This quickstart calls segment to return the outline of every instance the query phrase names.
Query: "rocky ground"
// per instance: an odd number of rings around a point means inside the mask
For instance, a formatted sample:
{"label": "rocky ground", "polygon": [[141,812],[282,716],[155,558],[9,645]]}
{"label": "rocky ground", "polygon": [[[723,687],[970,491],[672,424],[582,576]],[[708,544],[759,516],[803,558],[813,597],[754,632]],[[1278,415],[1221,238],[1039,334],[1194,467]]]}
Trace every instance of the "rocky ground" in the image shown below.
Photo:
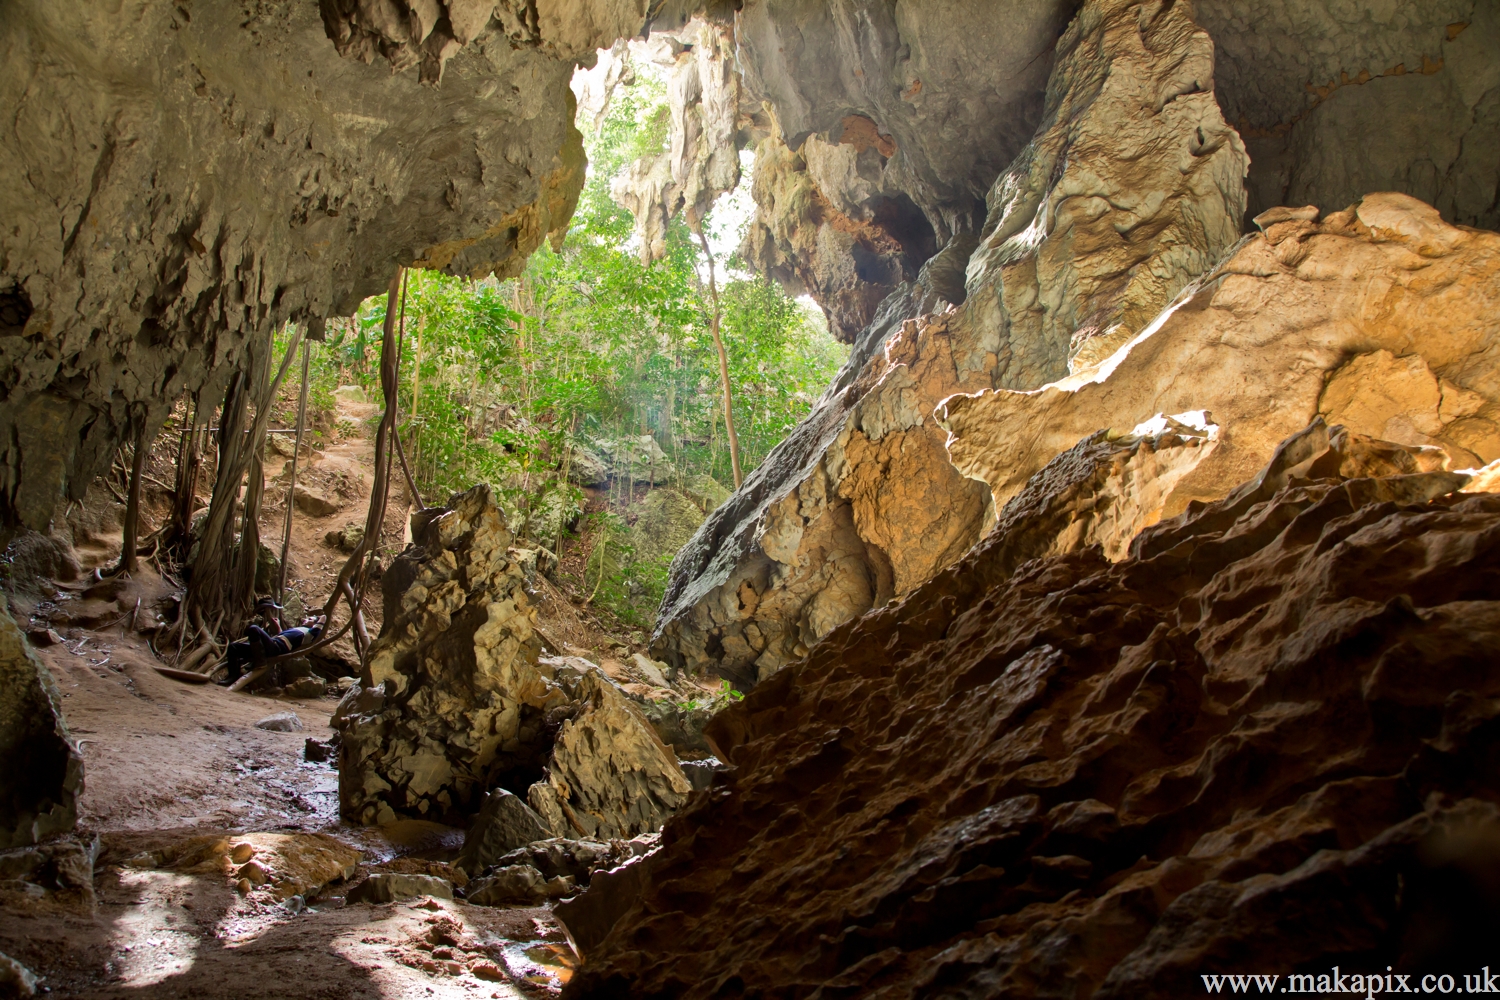
{"label": "rocky ground", "polygon": [[[337,774],[331,763],[304,760],[307,740],[327,740],[333,700],[274,699],[169,681],[152,670],[150,651],[129,637],[89,634],[86,642],[66,640],[39,653],[57,681],[68,722],[81,745],[87,774],[79,808],[81,843],[98,852],[93,883],[39,895],[15,881],[0,883],[0,948],[40,977],[40,990],[61,997],[520,997],[555,991],[569,976],[570,951],[548,908],[493,909],[449,900],[346,905],[345,894],[372,870],[430,865],[456,857],[464,831],[412,821],[377,830],[351,827],[337,820]],[[329,836],[358,859],[349,878],[314,866],[304,881],[334,881],[288,903],[262,891],[243,895],[223,868],[187,871],[179,864],[142,864],[141,856],[219,838],[241,841],[269,835],[287,838],[288,844],[261,853],[295,855],[316,836]],[[290,711],[303,727],[289,733],[256,728],[256,721]]]}
{"label": "rocky ground", "polygon": [[[0,949],[38,977],[37,992],[63,997],[516,997],[554,994],[569,978],[577,958],[544,893],[490,891],[493,907],[446,898],[469,881],[455,866],[466,830],[417,819],[364,828],[341,821],[331,714],[353,677],[306,698],[273,688],[250,694],[164,677],[152,645],[174,588],[147,559],[133,578],[99,581],[92,573],[118,559],[119,530],[96,518],[99,530],[74,532],[64,581],[34,577],[9,603],[56,684],[63,716],[84,757],[84,789],[77,802],[78,833],[42,851],[0,856]],[[371,487],[371,442],[363,429],[376,408],[351,396],[339,401],[333,440],[301,460],[288,570],[288,585],[308,604],[320,603],[345,556],[327,536],[361,520]],[[643,637],[615,634],[540,574],[528,584],[547,651],[593,662],[610,688],[643,705],[655,686],[630,657]],[[269,449],[262,537],[279,543],[286,492],[275,449]],[[395,488],[384,541],[399,550],[409,509],[404,492]],[[446,880],[407,884],[393,901],[377,903],[371,874]],[[166,514],[162,492],[148,492],[145,532]],[[354,657],[344,642],[323,667],[335,671]],[[374,631],[379,629],[381,600],[373,593],[365,603]],[[156,453],[152,475],[169,483],[170,461]],[[265,881],[239,883],[247,864],[262,868]],[[714,693],[694,688],[671,697],[709,701]],[[110,505],[103,495],[88,501],[95,509]],[[683,755],[706,757],[683,743]],[[364,891],[373,901],[350,902]]]}
{"label": "rocky ground", "polygon": [[644,895],[591,950],[568,998],[826,997],[899,998],[1030,996],[1176,998],[1200,994],[1205,973],[1323,974],[1390,970],[1409,977],[1472,974],[1490,959],[1499,907],[1496,745],[1500,501],[1495,464],[1477,477],[1427,466],[1432,451],[1366,438],[1317,421],[1282,444],[1266,468],[1222,500],[1143,529],[1115,562],[1094,532],[1152,452],[1201,449],[1169,431],[1111,438],[1098,433],[1053,460],[1001,511],[997,528],[964,558],[907,597],[836,630],[804,660],[775,675],[707,727],[733,769],[663,829],[661,851],[646,863]]}

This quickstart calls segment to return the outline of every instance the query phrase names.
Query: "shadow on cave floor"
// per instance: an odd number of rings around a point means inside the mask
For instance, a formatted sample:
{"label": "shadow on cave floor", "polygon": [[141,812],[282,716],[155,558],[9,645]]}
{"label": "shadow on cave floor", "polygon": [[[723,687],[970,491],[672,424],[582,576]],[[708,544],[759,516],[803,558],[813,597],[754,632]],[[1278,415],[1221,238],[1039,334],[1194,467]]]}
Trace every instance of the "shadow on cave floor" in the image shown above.
{"label": "shadow on cave floor", "polygon": [[[78,893],[27,894],[22,884],[0,884],[0,949],[40,976],[47,995],[56,997],[333,998],[527,997],[554,994],[569,973],[560,956],[570,956],[562,932],[547,908],[495,909],[446,900],[344,905],[343,893],[370,869],[418,859],[440,863],[457,855],[463,831],[411,820],[392,829],[351,827],[337,816],[337,775],[332,765],[303,760],[306,739],[326,740],[333,699],[270,699],[170,681],[151,668],[151,653],[131,636],[93,632],[87,646],[68,641],[36,651],[56,679],[65,715],[85,758],[85,789],[79,803],[81,840],[98,839],[94,908]],[[256,894],[241,896],[228,876],[122,866],[131,856],[200,837],[253,831],[328,834],[361,852],[360,871],[347,883],[334,883],[297,914]],[[258,719],[290,709],[306,728],[300,732],[269,732],[253,726]]]}
{"label": "shadow on cave floor", "polygon": [[444,900],[411,899],[392,904],[343,906],[341,899],[320,900],[300,913],[241,898],[226,879],[171,872],[105,868],[95,881],[99,900],[95,913],[59,904],[6,905],[0,913],[0,947],[37,973],[54,998],[268,998],[531,997],[554,993],[561,985],[558,972],[531,957],[566,947],[547,909],[492,909]]}

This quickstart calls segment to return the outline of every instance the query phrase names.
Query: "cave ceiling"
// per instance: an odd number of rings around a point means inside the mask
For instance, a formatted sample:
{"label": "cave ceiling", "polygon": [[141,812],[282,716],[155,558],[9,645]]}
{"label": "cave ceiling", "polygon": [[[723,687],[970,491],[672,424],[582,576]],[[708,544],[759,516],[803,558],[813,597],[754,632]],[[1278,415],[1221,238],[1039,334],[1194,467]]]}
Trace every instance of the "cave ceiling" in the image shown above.
{"label": "cave ceiling", "polygon": [[[586,169],[568,84],[572,71],[619,38],[683,28],[703,4],[554,0],[535,3],[211,0],[94,6],[15,0],[0,25],[0,103],[9,109],[0,162],[0,523],[42,528],[60,499],[79,496],[137,424],[158,425],[181,394],[220,385],[251,339],[290,319],[318,327],[384,286],[394,265],[420,265],[463,274],[512,273],[541,242],[564,232]],[[843,332],[852,339],[884,296],[938,250],[984,225],[988,188],[1039,128],[1056,42],[1079,6],[1072,2],[753,0],[708,6],[707,17],[731,31],[747,107],[759,106],[831,211],[865,229],[823,253],[860,257],[845,283],[810,289],[851,302]],[[1370,189],[1404,190],[1436,205],[1449,221],[1494,227],[1500,148],[1500,21],[1493,6],[1468,0],[1335,6],[1290,0],[1203,0],[1192,9],[1218,50],[1215,95],[1250,150],[1249,213],[1282,201],[1337,208]],[[765,246],[795,280],[798,250],[769,229]]]}

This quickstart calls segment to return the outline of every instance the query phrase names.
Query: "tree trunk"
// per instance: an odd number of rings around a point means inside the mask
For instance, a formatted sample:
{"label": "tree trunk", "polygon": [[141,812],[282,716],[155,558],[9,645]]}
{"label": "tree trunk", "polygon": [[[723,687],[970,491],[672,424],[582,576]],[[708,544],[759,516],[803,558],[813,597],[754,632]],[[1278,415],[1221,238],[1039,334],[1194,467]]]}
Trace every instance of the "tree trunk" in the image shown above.
{"label": "tree trunk", "polygon": [[283,600],[285,588],[298,466],[302,441],[304,435],[310,361],[310,342],[304,342],[302,346],[302,368],[297,421],[291,469],[285,498],[286,510],[276,593],[277,601]]}
{"label": "tree trunk", "polygon": [[118,568],[121,572],[134,573],[138,570],[139,516],[144,466],[149,450],[147,438],[147,418],[143,410],[138,417],[130,481],[128,487],[126,510],[122,534],[122,549]]}
{"label": "tree trunk", "polygon": [[[249,614],[253,585],[253,560],[258,551],[258,533],[254,525],[263,478],[245,497],[255,505],[243,518],[251,530],[243,531],[239,553],[245,553],[243,534],[254,534],[255,546],[249,550],[251,562],[248,584],[240,571],[244,561],[237,561],[234,539],[235,514],[239,506],[239,491],[254,458],[255,472],[260,472],[259,456],[271,414],[271,403],[301,342],[302,330],[295,329],[275,379],[265,386],[264,373],[269,365],[270,335],[263,347],[251,349],[250,364],[232,377],[220,418],[218,469],[209,511],[193,565],[186,604],[205,624],[227,623],[233,633]],[[260,387],[254,422],[246,429],[249,404]]]}
{"label": "tree trunk", "polygon": [[741,486],[743,481],[737,435],[733,422],[731,386],[726,353],[720,332],[721,310],[717,292],[714,259],[705,235],[701,228],[698,234],[700,243],[708,263],[709,287],[713,309],[710,319],[710,331],[718,356],[721,380],[725,424],[735,488]]}
{"label": "tree trunk", "polygon": [[192,411],[190,420],[185,422],[184,435],[180,445],[176,471],[174,503],[169,544],[184,558],[191,544],[191,524],[196,502],[196,492],[202,465],[203,442],[213,410],[211,405],[205,413],[201,391],[194,394],[191,401]]}

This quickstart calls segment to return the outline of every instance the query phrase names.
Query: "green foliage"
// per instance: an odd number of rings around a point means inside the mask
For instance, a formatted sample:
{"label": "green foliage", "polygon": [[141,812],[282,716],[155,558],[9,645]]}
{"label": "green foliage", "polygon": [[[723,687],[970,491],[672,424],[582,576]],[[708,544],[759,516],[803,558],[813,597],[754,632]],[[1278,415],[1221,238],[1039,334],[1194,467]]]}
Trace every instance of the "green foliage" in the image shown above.
{"label": "green foliage", "polygon": [[[648,484],[612,483],[604,512],[582,516],[588,499],[576,486],[561,484],[572,445],[651,433],[671,460],[667,480],[691,497],[718,501],[731,477],[716,354],[709,332],[711,303],[698,239],[679,221],[668,227],[665,259],[644,265],[632,240],[630,216],[609,198],[610,183],[633,159],[664,150],[667,136],[665,89],[660,80],[642,69],[633,85],[619,89],[598,128],[582,123],[592,166],[563,249],[544,248],[532,256],[522,277],[501,281],[410,271],[406,282],[400,392],[401,434],[418,483],[429,501],[489,481],[517,532],[551,548],[570,530],[590,535],[592,560],[574,586],[634,626],[648,628],[664,587],[671,553],[637,559],[629,526]],[[848,353],[828,335],[819,315],[787,297],[778,285],[734,271],[735,261],[717,261],[722,315],[743,467],[752,470],[810,407]],[[367,299],[349,324],[331,324],[327,343],[315,345],[311,396],[314,408],[328,410],[338,384],[358,384],[379,401],[378,370],[385,297]]]}

